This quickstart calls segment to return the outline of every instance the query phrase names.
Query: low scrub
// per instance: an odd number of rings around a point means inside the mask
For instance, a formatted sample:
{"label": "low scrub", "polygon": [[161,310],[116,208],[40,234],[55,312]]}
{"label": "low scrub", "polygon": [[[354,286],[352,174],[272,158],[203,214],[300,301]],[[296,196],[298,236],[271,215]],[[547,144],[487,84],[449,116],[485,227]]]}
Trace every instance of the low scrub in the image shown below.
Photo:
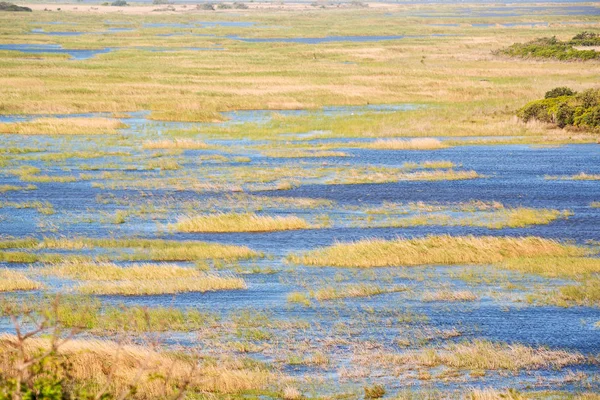
{"label": "low scrub", "polygon": [[[497,54],[507,55],[513,57],[547,59],[554,59],[564,61],[579,61],[596,60],[600,59],[600,53],[590,49],[580,50],[575,48],[572,42],[563,42],[554,37],[539,38],[526,43],[516,43],[506,48],[497,51]],[[573,40],[577,41],[575,38]]]}
{"label": "low scrub", "polygon": [[556,88],[546,94],[544,99],[532,101],[520,109],[517,114],[524,122],[535,120],[546,123],[553,124],[561,128],[568,127],[573,127],[596,130],[600,129],[600,89],[589,89],[580,93],[574,92],[567,88]]}

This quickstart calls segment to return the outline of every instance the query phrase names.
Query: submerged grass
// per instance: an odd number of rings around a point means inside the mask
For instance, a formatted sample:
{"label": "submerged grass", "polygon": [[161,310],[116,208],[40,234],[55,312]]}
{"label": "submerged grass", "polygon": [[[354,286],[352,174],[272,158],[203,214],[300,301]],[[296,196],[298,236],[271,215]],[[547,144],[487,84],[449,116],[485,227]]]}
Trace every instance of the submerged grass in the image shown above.
{"label": "submerged grass", "polygon": [[451,302],[460,302],[473,301],[477,300],[477,296],[473,293],[465,290],[460,291],[442,290],[438,290],[440,291],[427,292],[423,294],[422,301],[427,302],[434,302],[438,301]]}
{"label": "submerged grass", "polygon": [[172,139],[174,140],[163,139],[165,140],[147,141],[143,143],[143,149],[189,149],[191,150],[206,149],[210,147],[209,145],[202,141],[190,139]]}
{"label": "submerged grass", "polygon": [[287,258],[294,263],[315,266],[358,267],[414,266],[419,265],[450,265],[491,264],[514,258],[550,256],[580,256],[586,254],[586,250],[576,246],[557,242],[553,240],[536,237],[488,237],[462,236],[456,237],[443,235],[412,239],[399,239],[393,240],[369,239],[351,243],[342,243],[315,250],[299,255],[292,255]]}
{"label": "submerged grass", "polygon": [[301,218],[294,216],[274,216],[258,215],[251,213],[238,214],[236,213],[219,213],[219,214],[182,217],[174,224],[174,228],[178,231],[183,232],[261,232],[306,229],[310,228],[309,224]]}
{"label": "submerged grass", "polygon": [[387,288],[369,284],[351,284],[337,287],[331,286],[319,289],[311,293],[312,297],[319,301],[361,297],[370,297],[376,295],[395,292],[406,291],[408,288],[401,286]]}

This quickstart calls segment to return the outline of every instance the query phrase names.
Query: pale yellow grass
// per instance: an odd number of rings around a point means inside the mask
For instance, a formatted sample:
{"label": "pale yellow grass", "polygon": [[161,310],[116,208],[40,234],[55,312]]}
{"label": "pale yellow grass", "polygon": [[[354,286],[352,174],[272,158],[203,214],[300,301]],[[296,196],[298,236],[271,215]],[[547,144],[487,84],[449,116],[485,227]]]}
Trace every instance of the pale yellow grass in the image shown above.
{"label": "pale yellow grass", "polygon": [[260,232],[290,230],[305,229],[309,228],[309,224],[304,220],[296,216],[272,216],[258,215],[251,213],[238,214],[236,213],[218,213],[218,214],[181,217],[174,225],[175,230],[183,232]]}
{"label": "pale yellow grass", "polygon": [[189,278],[198,277],[202,275],[200,271],[193,269],[170,264],[146,264],[124,267],[119,266],[113,263],[101,263],[73,260],[73,261],[47,266],[39,271],[46,275],[50,275],[80,280],[155,280],[181,278]]}
{"label": "pale yellow grass", "polygon": [[318,249],[299,255],[292,255],[288,257],[291,262],[315,266],[356,267],[375,267],[429,265],[454,265],[487,264],[497,263],[513,258],[553,256],[557,257],[586,255],[586,250],[573,245],[563,244],[553,240],[536,237],[488,237],[463,236],[457,237],[445,235],[410,239],[397,239],[393,240],[369,239],[351,243],[341,243]]}
{"label": "pale yellow grass", "polygon": [[431,138],[414,138],[416,139],[405,140],[399,139],[377,140],[374,142],[367,145],[366,147],[373,149],[390,150],[430,150],[441,149],[449,147],[437,139]]}
{"label": "pale yellow grass", "polygon": [[39,289],[43,287],[43,285],[30,279],[24,274],[20,272],[8,269],[0,269],[0,292],[22,291],[29,290],[34,290]]}
{"label": "pale yellow grass", "polygon": [[97,281],[83,284],[77,287],[78,291],[85,294],[108,295],[121,295],[128,296],[147,295],[172,294],[190,292],[204,292],[226,290],[237,290],[246,289],[246,285],[243,279],[232,276],[220,276],[209,274],[205,274],[197,277],[148,280]]}
{"label": "pale yellow grass", "polygon": [[163,139],[165,140],[147,141],[143,143],[143,148],[146,149],[206,149],[210,147],[204,142],[199,140],[185,139],[173,139],[175,140]]}
{"label": "pale yellow grass", "polygon": [[13,134],[36,135],[82,135],[117,134],[119,129],[127,127],[126,125],[117,120],[105,118],[94,118],[75,117],[71,118],[41,118],[26,122],[4,123],[0,124],[0,133]]}
{"label": "pale yellow grass", "polygon": [[[173,398],[177,393],[177,388],[189,381],[188,390],[194,392],[213,392],[223,394],[234,394],[251,390],[264,390],[272,381],[283,378],[263,369],[249,367],[240,362],[224,359],[217,363],[198,363],[175,354],[156,351],[150,348],[136,345],[119,345],[114,342],[89,339],[85,340],[70,340],[58,348],[57,357],[71,365],[70,375],[73,380],[98,388],[108,385],[108,391],[115,399],[127,394],[127,398],[140,399],[156,399]],[[16,337],[9,335],[0,336],[0,368],[6,376],[16,376]],[[50,348],[50,341],[46,339],[31,339],[26,342],[25,350],[28,355]],[[136,384],[136,391],[128,394],[131,384]],[[66,371],[59,368],[59,374],[64,377]],[[157,376],[169,379],[168,384]]]}

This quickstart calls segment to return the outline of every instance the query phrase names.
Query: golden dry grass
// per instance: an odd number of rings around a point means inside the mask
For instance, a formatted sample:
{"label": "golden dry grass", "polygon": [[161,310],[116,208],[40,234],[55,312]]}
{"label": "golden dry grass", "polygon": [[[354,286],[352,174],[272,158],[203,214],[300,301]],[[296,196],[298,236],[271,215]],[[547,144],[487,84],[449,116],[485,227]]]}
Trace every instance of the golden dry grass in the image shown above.
{"label": "golden dry grass", "polygon": [[251,213],[238,214],[236,213],[219,213],[217,214],[181,217],[174,225],[175,230],[182,232],[213,232],[217,233],[226,232],[261,232],[304,229],[310,228],[309,224],[301,218],[294,216],[272,216],[258,215]]}
{"label": "golden dry grass", "polygon": [[32,121],[11,123],[0,123],[0,133],[11,134],[38,135],[86,135],[117,134],[119,129],[127,127],[121,121],[104,118],[95,118],[73,117],[71,118],[40,118]]}
{"label": "golden dry grass", "polygon": [[147,141],[143,143],[143,148],[146,149],[206,149],[210,147],[209,145],[204,142],[199,140],[187,139],[174,139],[172,140],[166,139],[163,140]]}
{"label": "golden dry grass", "polygon": [[23,291],[30,290],[34,290],[41,289],[43,285],[30,279],[24,274],[18,271],[11,270],[6,268],[4,269],[0,269],[0,292]]}
{"label": "golden dry grass", "polygon": [[301,255],[292,255],[288,257],[291,262],[315,266],[356,267],[375,267],[429,265],[454,265],[487,264],[495,263],[514,258],[552,256],[556,257],[573,256],[580,256],[587,253],[584,249],[573,245],[563,244],[553,240],[536,237],[488,237],[462,236],[456,237],[444,235],[440,236],[428,236],[423,238],[387,240],[377,239],[369,239],[351,243],[341,243],[308,252]]}
{"label": "golden dry grass", "polygon": [[190,292],[207,292],[225,290],[237,290],[246,289],[246,284],[243,279],[232,276],[220,276],[209,274],[204,274],[200,276],[188,278],[175,278],[158,280],[131,280],[109,281],[98,281],[82,284],[77,287],[78,291],[85,294],[134,296],[147,295],[172,294]]}
{"label": "golden dry grass", "polygon": [[437,139],[431,138],[416,138],[414,139],[406,140],[398,139],[376,140],[376,141],[367,145],[367,148],[383,150],[433,150],[449,147]]}
{"label": "golden dry grass", "polygon": [[[278,377],[274,374],[263,369],[245,366],[241,361],[222,360],[218,363],[202,363],[197,366],[195,362],[174,354],[155,351],[150,348],[136,345],[119,345],[114,342],[90,339],[86,340],[79,339],[69,341],[59,347],[57,356],[72,365],[70,379],[98,389],[108,384],[108,392],[117,397],[126,394],[126,398],[141,399],[158,399],[171,398],[177,394],[177,387],[189,382],[189,391],[234,394],[251,390],[263,390]],[[0,368],[7,377],[16,375],[14,360],[16,340],[14,336],[4,335],[0,337]],[[50,341],[46,339],[31,339],[26,342],[25,351],[30,355],[42,349],[49,349]],[[128,394],[130,384],[136,384],[136,391]],[[168,384],[163,380],[170,376]]]}
{"label": "golden dry grass", "polygon": [[103,263],[89,262],[82,260],[73,260],[71,261],[53,265],[49,265],[40,270],[42,274],[69,278],[79,280],[154,280],[197,277],[201,275],[200,271],[191,268],[187,268],[169,264],[145,264],[123,267],[117,265],[113,263]]}

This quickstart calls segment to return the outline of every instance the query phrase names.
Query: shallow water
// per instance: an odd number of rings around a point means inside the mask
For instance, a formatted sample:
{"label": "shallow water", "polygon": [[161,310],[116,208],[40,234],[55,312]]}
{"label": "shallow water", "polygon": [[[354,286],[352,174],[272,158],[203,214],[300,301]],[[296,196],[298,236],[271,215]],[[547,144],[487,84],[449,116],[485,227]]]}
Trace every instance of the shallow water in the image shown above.
{"label": "shallow water", "polygon": [[[0,149],[33,148],[32,152],[11,159],[10,169],[26,165],[39,167],[45,174],[60,176],[110,172],[130,164],[136,170],[126,171],[127,176],[140,176],[125,187],[110,189],[92,185],[111,181],[99,177],[70,183],[35,183],[37,190],[0,192],[0,200],[14,202],[49,201],[57,213],[43,217],[32,209],[0,208],[0,229],[3,236],[140,237],[204,241],[243,245],[268,254],[269,258],[239,262],[239,268],[273,268],[275,273],[243,273],[248,290],[151,296],[101,296],[104,304],[187,307],[213,312],[227,318],[244,310],[262,311],[281,321],[311,321],[310,329],[278,332],[281,341],[274,353],[252,354],[256,359],[279,363],[294,343],[310,343],[311,351],[317,350],[325,337],[350,339],[351,344],[330,350],[331,368],[282,365],[283,372],[299,377],[320,376],[327,382],[319,393],[347,386],[354,390],[376,378],[393,392],[402,388],[405,383],[386,373],[344,381],[336,371],[342,366],[353,366],[353,356],[363,343],[377,343],[386,351],[399,352],[398,338],[408,338],[410,349],[446,345],[464,340],[484,339],[569,350],[595,356],[600,350],[600,330],[594,324],[600,320],[598,307],[574,307],[532,306],[522,299],[538,286],[550,291],[566,282],[501,271],[489,266],[385,268],[367,271],[289,265],[284,261],[287,255],[341,242],[370,238],[420,237],[431,234],[519,236],[538,236],[580,243],[600,239],[600,209],[590,207],[591,202],[600,200],[599,181],[551,180],[544,176],[568,176],[580,173],[600,174],[600,146],[595,144],[548,147],[521,145],[452,147],[433,151],[389,151],[347,147],[358,139],[332,138],[314,143],[339,142],[339,149],[351,156],[296,159],[266,157],[254,146],[270,142],[245,138],[218,141],[202,134],[202,128],[216,124],[149,121],[147,112],[137,112],[122,120],[130,126],[122,131],[127,140],[112,140],[106,137],[0,135]],[[325,166],[350,170],[366,166],[401,167],[406,162],[450,160],[461,170],[475,170],[485,178],[459,181],[404,181],[383,184],[329,185],[309,179],[291,190],[258,190],[249,183],[245,188],[248,197],[329,199],[336,203],[331,207],[301,208],[260,200],[262,213],[283,215],[292,213],[310,220],[329,213],[334,225],[328,228],[264,233],[174,233],[164,228],[191,207],[194,212],[225,211],[242,206],[222,191],[135,187],[139,180],[169,178],[184,179],[189,173],[208,180],[213,175],[242,166],[259,169],[285,167],[315,169]],[[475,200],[500,203],[512,208],[517,206],[571,210],[575,215],[546,224],[520,228],[491,229],[473,226],[418,226],[406,228],[373,228],[351,225],[352,217],[364,208],[381,206],[383,202],[453,204]],[[219,147],[206,150],[186,150],[174,156],[183,168],[171,171],[143,170],[154,150],[142,150],[142,141],[160,138],[167,129],[198,129],[197,138]],[[338,282],[408,286],[411,291],[361,298],[316,302],[311,308],[287,302],[288,294]],[[326,107],[320,110],[263,110],[228,112],[223,127],[250,122],[260,124],[269,123],[274,114],[343,116],[352,114],[405,112],[420,106],[412,104]],[[579,383],[559,382],[570,370],[597,374],[597,366],[585,365],[559,371],[542,369],[531,374],[494,374],[466,380],[470,386],[524,387],[535,383],[539,388],[579,390]],[[420,301],[423,294],[441,287],[472,291],[478,295],[478,301],[462,303]],[[163,210],[150,215],[133,215],[120,225],[110,221],[115,211],[150,203]],[[126,152],[127,156],[99,154],[97,158],[82,158],[76,154],[57,163],[38,158],[63,151]],[[212,342],[192,334],[164,334],[166,344],[200,345],[209,352]],[[67,290],[74,283],[54,278],[44,280],[52,292]],[[0,185],[26,185],[6,169],[0,172]],[[463,383],[436,381],[435,386],[449,390],[460,389]],[[0,122],[27,121],[37,116],[0,116]],[[221,162],[198,162],[200,156],[219,155],[228,158]],[[483,281],[471,282],[460,278],[461,273],[481,274]],[[458,337],[443,338],[443,332],[457,330]],[[351,326],[352,335],[338,329],[340,324]],[[28,268],[25,264],[0,264],[10,268]],[[233,156],[250,157],[250,162],[234,161]],[[11,330],[6,321],[0,321],[0,330]],[[419,317],[404,321],[396,313]],[[112,116],[108,114],[83,114],[79,117]],[[423,383],[403,377],[418,386]]]}

